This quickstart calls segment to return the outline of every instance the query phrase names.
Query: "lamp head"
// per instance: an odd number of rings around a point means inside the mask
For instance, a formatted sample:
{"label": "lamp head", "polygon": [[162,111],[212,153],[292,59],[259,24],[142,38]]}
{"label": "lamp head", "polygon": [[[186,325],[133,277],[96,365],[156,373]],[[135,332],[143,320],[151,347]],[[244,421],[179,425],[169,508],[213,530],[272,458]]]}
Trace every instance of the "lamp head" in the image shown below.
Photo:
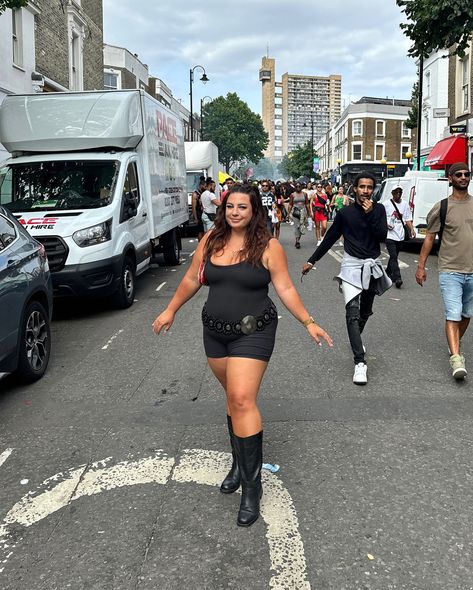
{"label": "lamp head", "polygon": [[206,74],[205,71],[200,79],[200,81],[204,83],[204,84],[208,82],[209,80],[209,79]]}

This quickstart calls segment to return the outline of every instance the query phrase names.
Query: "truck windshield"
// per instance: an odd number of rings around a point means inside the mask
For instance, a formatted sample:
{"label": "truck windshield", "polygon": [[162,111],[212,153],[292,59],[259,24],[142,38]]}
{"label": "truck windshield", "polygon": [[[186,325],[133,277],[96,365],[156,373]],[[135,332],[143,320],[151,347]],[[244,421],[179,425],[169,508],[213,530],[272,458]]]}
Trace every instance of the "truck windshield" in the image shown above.
{"label": "truck windshield", "polygon": [[114,189],[119,168],[119,161],[47,161],[42,162],[11,164],[0,168],[0,204],[5,206],[12,211],[23,212],[45,209],[50,210],[91,209],[102,207],[110,204],[113,198]]}

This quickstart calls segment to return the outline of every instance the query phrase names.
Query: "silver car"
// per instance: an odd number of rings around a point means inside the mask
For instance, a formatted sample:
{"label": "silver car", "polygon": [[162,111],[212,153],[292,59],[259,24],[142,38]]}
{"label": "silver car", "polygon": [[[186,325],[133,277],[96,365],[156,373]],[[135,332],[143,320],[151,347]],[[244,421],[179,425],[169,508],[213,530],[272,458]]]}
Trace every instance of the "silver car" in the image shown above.
{"label": "silver car", "polygon": [[25,382],[32,382],[42,377],[50,359],[51,343],[50,322],[52,313],[52,283],[44,246],[32,238],[8,210],[0,206],[0,373],[16,372]]}

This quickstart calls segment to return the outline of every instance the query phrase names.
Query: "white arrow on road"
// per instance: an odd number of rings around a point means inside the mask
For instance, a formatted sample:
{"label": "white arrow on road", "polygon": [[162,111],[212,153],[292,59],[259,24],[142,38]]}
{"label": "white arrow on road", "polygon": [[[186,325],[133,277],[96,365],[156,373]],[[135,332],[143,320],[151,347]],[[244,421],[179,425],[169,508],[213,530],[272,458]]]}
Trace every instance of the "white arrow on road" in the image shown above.
{"label": "white arrow on road", "polygon": [[[21,542],[19,538],[14,545],[10,538],[10,528],[15,525],[31,526],[83,496],[90,496],[125,486],[152,483],[165,484],[172,481],[218,486],[228,470],[231,459],[231,454],[201,449],[188,449],[183,451],[178,463],[161,451],[154,456],[134,461],[124,461],[107,467],[107,460],[59,473],[44,481],[35,492],[30,492],[12,507],[0,526],[0,574],[4,569],[6,563]],[[263,472],[264,493],[261,506],[261,515],[267,526],[266,535],[269,547],[272,575],[268,586],[275,590],[311,590],[307,580],[306,563],[303,544],[299,533],[297,515],[290,495],[276,475]]]}

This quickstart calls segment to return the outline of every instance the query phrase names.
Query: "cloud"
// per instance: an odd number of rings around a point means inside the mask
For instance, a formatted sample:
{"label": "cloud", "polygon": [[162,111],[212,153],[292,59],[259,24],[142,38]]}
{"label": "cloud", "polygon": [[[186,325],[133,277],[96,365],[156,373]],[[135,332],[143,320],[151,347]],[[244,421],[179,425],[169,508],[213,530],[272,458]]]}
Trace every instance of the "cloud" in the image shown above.
{"label": "cloud", "polygon": [[175,96],[187,104],[189,89],[189,69],[196,65],[204,66],[210,81],[204,89],[196,76],[193,89],[197,100],[205,94],[214,97],[235,91],[257,113],[261,107],[261,92],[258,74],[262,56],[266,54],[269,44],[269,56],[276,58],[277,80],[285,72],[309,75],[326,75],[337,73],[342,75],[342,94],[346,99],[369,95],[409,98],[416,73],[414,61],[406,56],[410,43],[399,28],[403,16],[393,0],[360,0],[356,2],[349,0],[296,0],[292,3],[282,0],[240,0],[236,3],[217,0],[181,0],[177,2],[170,0],[104,0],[104,42],[127,48],[149,66],[150,74],[164,80]]}

